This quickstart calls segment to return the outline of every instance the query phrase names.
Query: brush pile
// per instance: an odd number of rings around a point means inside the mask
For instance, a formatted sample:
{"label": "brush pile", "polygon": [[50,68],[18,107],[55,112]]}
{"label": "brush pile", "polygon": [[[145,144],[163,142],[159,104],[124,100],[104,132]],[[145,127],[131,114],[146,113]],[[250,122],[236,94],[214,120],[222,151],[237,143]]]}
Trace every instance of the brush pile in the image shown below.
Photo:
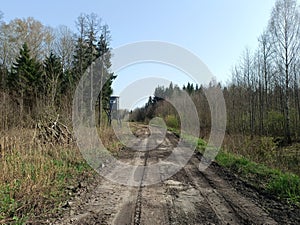
{"label": "brush pile", "polygon": [[67,126],[60,122],[59,121],[59,116],[58,114],[56,120],[50,121],[42,121],[38,122],[36,126],[37,130],[37,136],[38,140],[42,141],[42,143],[47,144],[45,143],[59,144],[63,145],[72,143],[73,139],[72,135]]}

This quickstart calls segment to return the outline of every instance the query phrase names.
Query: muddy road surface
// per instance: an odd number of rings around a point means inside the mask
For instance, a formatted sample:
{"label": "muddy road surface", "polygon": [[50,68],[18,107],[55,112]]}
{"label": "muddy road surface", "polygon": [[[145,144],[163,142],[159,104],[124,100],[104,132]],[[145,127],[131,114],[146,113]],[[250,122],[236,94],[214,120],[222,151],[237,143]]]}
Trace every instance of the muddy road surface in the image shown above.
{"label": "muddy road surface", "polygon": [[[271,225],[278,224],[300,224],[299,209],[292,208],[277,201],[272,197],[255,190],[235,176],[214,163],[202,173],[198,168],[201,155],[195,152],[185,166],[172,176],[166,179],[164,177],[164,171],[161,171],[161,181],[151,185],[143,184],[147,177],[151,177],[151,170],[141,169],[148,165],[154,164],[170,155],[178,142],[178,137],[168,132],[159,145],[154,149],[147,151],[133,151],[129,149],[125,149],[120,152],[119,160],[137,166],[138,179],[139,185],[132,186],[122,185],[108,180],[100,176],[96,177],[93,185],[89,185],[77,193],[68,203],[62,217],[54,220],[51,224],[87,224],[148,225],[167,224],[165,225],[220,224],[267,224]],[[149,130],[146,126],[141,126],[136,130],[136,135],[142,138],[145,145],[151,145],[151,140],[148,140]]]}

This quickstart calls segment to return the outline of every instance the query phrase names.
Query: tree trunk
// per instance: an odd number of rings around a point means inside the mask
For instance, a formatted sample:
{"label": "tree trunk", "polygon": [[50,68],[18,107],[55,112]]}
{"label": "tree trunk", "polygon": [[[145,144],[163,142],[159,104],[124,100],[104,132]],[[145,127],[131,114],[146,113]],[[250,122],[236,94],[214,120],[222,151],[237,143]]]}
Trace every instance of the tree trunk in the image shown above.
{"label": "tree trunk", "polygon": [[103,84],[102,84],[104,73],[104,67],[103,56],[102,54],[101,70],[100,85],[101,91],[100,89],[98,100],[98,125],[100,128],[101,124],[102,110],[102,94]]}
{"label": "tree trunk", "polygon": [[[289,145],[291,143],[291,139],[290,124],[290,120],[289,103],[289,66],[287,61],[286,61],[285,70],[285,99],[284,103],[285,111],[285,135],[286,141]],[[287,60],[288,57],[286,55],[286,60]],[[286,53],[287,55],[287,50]]]}

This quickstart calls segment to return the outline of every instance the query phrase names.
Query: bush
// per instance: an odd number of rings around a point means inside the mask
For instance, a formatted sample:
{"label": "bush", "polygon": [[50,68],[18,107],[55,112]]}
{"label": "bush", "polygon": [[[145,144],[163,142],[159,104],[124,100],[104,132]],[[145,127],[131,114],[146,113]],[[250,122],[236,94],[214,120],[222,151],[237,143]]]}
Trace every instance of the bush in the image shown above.
{"label": "bush", "polygon": [[277,111],[271,111],[267,113],[269,114],[268,115],[265,121],[265,124],[268,130],[268,133],[274,135],[276,135],[284,133],[284,117],[282,113]]}
{"label": "bush", "polygon": [[166,123],[167,126],[172,128],[179,129],[179,122],[177,118],[173,115],[167,115],[165,119]]}

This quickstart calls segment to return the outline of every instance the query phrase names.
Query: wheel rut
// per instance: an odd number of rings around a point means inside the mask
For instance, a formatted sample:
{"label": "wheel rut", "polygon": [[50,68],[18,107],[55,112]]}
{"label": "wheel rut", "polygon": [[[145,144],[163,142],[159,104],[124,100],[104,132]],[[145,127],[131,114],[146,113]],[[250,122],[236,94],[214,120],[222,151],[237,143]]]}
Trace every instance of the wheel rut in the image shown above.
{"label": "wheel rut", "polygon": [[[138,185],[132,186],[120,185],[104,179],[99,176],[95,181],[95,185],[91,188],[82,192],[72,200],[72,203],[63,217],[56,220],[53,224],[96,224],[135,225],[153,225],[160,224],[165,225],[220,224],[224,225],[249,224],[267,224],[271,225],[289,223],[288,221],[278,221],[271,217],[266,208],[257,201],[237,190],[220,175],[217,170],[218,167],[208,167],[204,172],[198,169],[201,158],[195,153],[185,166],[174,175],[166,179],[165,175],[168,167],[155,166],[155,171],[151,170],[148,166],[155,165],[162,160],[168,161],[168,156],[172,153],[178,142],[178,138],[169,132],[164,138],[149,138],[149,129],[144,126],[137,129],[137,136],[141,137],[139,146],[144,146],[142,151],[133,151],[129,149],[125,149],[119,154],[119,159],[129,164],[135,165],[135,169],[128,178]],[[154,180],[153,185],[147,185],[147,182]]]}

